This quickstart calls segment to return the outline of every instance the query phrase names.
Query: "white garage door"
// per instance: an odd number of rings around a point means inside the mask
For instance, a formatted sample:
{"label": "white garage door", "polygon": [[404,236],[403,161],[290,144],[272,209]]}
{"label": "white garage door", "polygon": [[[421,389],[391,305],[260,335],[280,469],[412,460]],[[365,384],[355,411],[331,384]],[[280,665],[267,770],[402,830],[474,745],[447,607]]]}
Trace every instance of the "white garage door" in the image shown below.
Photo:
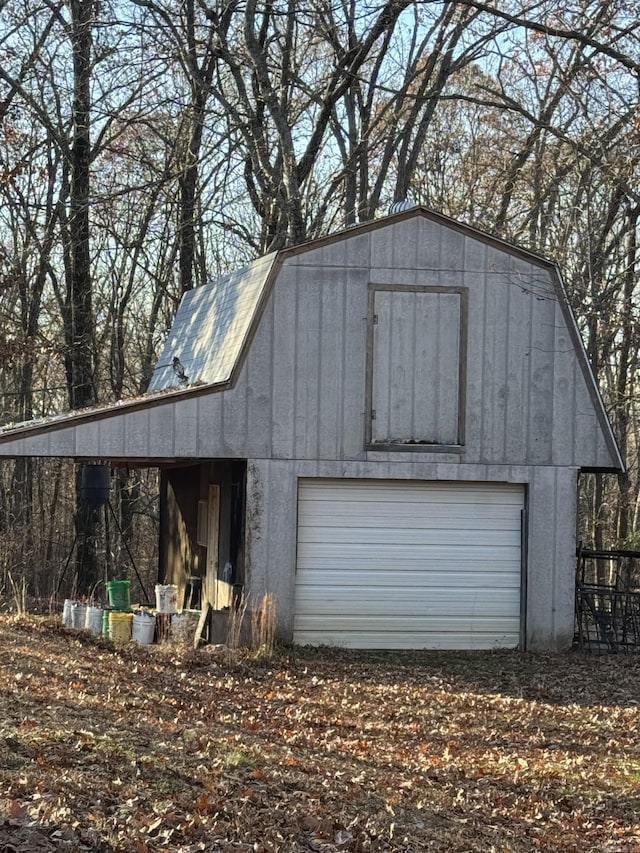
{"label": "white garage door", "polygon": [[521,523],[524,495],[522,486],[499,484],[350,480],[300,480],[298,498],[298,532],[294,640],[297,644],[330,644],[359,648],[419,648],[468,649],[518,646],[520,638],[521,578]]}

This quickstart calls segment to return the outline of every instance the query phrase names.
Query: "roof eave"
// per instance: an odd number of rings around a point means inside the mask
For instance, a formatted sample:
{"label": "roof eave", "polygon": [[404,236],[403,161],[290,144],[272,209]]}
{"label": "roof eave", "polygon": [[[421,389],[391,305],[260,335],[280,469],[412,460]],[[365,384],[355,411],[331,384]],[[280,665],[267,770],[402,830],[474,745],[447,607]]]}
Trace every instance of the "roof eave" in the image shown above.
{"label": "roof eave", "polygon": [[31,436],[54,432],[86,423],[110,418],[140,410],[149,409],[186,399],[223,391],[230,387],[231,381],[219,382],[221,383],[205,384],[196,386],[163,391],[141,398],[117,401],[104,406],[65,413],[35,422],[26,422],[0,430],[0,445]]}

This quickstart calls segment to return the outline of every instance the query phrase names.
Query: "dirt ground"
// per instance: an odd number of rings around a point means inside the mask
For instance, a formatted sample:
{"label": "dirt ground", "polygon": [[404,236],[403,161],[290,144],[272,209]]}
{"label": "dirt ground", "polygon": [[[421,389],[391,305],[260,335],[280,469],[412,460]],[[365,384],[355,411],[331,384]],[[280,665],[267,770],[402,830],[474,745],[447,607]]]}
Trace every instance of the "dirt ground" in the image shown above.
{"label": "dirt ground", "polygon": [[270,659],[230,654],[207,646],[195,652],[179,645],[121,646],[62,628],[54,618],[0,616],[0,850],[4,853],[60,850],[147,853],[154,851],[321,851],[551,851],[640,852],[640,658],[513,653],[357,653],[331,649],[280,650]]}

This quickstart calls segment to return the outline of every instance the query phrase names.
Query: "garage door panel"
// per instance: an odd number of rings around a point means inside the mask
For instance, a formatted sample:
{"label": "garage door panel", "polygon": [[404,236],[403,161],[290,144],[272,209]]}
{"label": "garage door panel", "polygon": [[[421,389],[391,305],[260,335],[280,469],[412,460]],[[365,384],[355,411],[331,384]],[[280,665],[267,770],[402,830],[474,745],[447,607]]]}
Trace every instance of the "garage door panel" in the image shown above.
{"label": "garage door panel", "polygon": [[349,500],[343,496],[318,501],[312,494],[313,506],[304,504],[301,510],[308,510],[310,518],[315,521],[326,516],[340,518],[345,512],[361,516],[360,508],[363,504],[367,504],[367,516],[382,517],[387,513],[387,505],[402,503],[411,513],[420,514],[428,512],[434,517],[445,517],[453,512],[468,512],[487,518],[500,512],[507,514],[520,505],[520,500],[506,500],[501,496],[494,493],[485,494],[474,488],[472,495],[465,495],[465,500],[456,500],[455,495],[449,492],[436,494],[422,500],[416,495],[411,495],[396,493],[392,499],[369,501],[362,499],[367,493],[354,493]]}
{"label": "garage door panel", "polygon": [[[412,590],[419,587],[428,588],[440,588],[444,581],[452,588],[481,588],[490,586],[520,590],[520,579],[512,572],[512,562],[502,566],[493,564],[484,571],[456,571],[455,566],[448,570],[443,566],[440,573],[429,573],[424,571],[422,562],[412,570],[404,566],[402,570],[396,570],[376,573],[374,578],[366,564],[358,569],[352,562],[348,568],[325,569],[323,563],[319,561],[310,564],[309,568],[314,568],[313,581],[301,580],[297,586],[300,596],[307,586],[333,588],[347,584],[351,589],[369,590],[374,582],[377,587],[395,589],[399,587]],[[317,588],[317,595],[321,594]]]}
{"label": "garage door panel", "polygon": [[[359,527],[349,528],[340,528],[336,527],[326,536],[321,535],[321,529],[301,528],[299,540],[301,543],[330,544],[345,544],[357,546],[365,537],[367,545],[388,543],[394,531],[392,528]],[[408,546],[415,545],[451,546],[452,533],[460,530],[460,524],[454,527],[438,529],[398,528],[402,530],[402,543]],[[520,540],[520,530],[498,528],[491,530],[482,530],[474,531],[474,547],[491,546],[496,540],[496,533],[501,534],[500,539],[501,543],[512,544],[519,548]]]}
{"label": "garage door panel", "polygon": [[326,481],[324,485],[310,481],[301,481],[298,494],[305,501],[310,495],[314,503],[323,501],[334,502],[338,500],[360,502],[414,502],[440,504],[448,502],[458,505],[466,503],[475,504],[479,499],[483,503],[522,505],[522,487],[514,484],[496,483],[438,482],[430,480],[428,490],[407,491],[407,481],[380,481],[376,483],[370,480],[355,481],[342,480],[339,492],[336,492],[335,481]]}
{"label": "garage door panel", "polygon": [[[477,556],[477,545],[463,544],[439,545],[431,544],[427,555],[425,545],[400,543],[394,544],[387,539],[385,543],[377,543],[374,556],[371,543],[352,542],[346,549],[346,543],[309,542],[300,544],[298,560],[298,568],[304,568],[306,560],[312,556],[328,563],[333,566],[345,568],[355,566],[358,560],[365,561],[365,565],[373,572],[377,570],[390,571],[402,566],[404,561],[408,560],[436,570],[447,561],[463,568],[465,564],[476,565],[474,560]],[[492,553],[485,558],[512,563],[520,557],[519,539],[517,543],[488,549]]]}
{"label": "garage door panel", "polygon": [[[424,642],[424,630],[418,630],[413,633],[407,631],[401,632],[386,632],[383,648],[389,650],[423,649],[454,650],[464,649],[481,651],[494,649],[498,647],[512,648],[518,646],[519,638],[517,633],[506,635],[497,643],[489,634],[478,632],[472,635],[468,631],[439,633],[432,638],[427,646]],[[295,629],[296,643],[300,645],[324,645],[365,650],[381,648],[379,630],[366,631],[361,629],[357,633],[346,631],[323,631],[323,641],[318,641],[318,631],[306,631]]]}
{"label": "garage door panel", "polygon": [[[475,590],[458,590],[453,598],[449,589],[436,589],[422,590],[412,589],[404,601],[404,612],[398,617],[403,620],[420,619],[424,622],[424,617],[437,617],[458,619],[461,610],[467,619],[508,618],[512,615],[519,602],[518,591],[511,589]],[[318,587],[307,587],[300,591],[297,610],[298,616],[329,617],[370,616],[385,620],[388,602],[388,589],[371,589],[365,597],[357,588],[345,587],[340,595],[330,594]]]}
{"label": "garage door panel", "polygon": [[299,483],[298,540],[294,641],[298,643],[328,643],[364,648],[486,648],[518,645],[520,636],[521,515],[524,503],[523,487],[509,484],[351,480],[304,480]]}
{"label": "garage door panel", "polygon": [[[350,632],[354,634],[361,630],[374,630],[380,623],[385,632],[399,632],[404,631],[413,632],[424,630],[427,617],[423,615],[391,615],[387,614],[381,617],[376,617],[375,623],[365,614],[355,615],[337,615],[329,621],[322,615],[304,617],[304,620],[296,619],[297,624],[302,620],[306,626],[320,628],[326,626],[329,630]],[[436,631],[462,633],[468,626],[468,616],[443,616],[429,617],[429,627]],[[484,617],[478,616],[473,621],[475,625],[502,633],[506,630],[517,632],[519,628],[519,620],[515,617],[505,621],[502,617],[488,616]]]}
{"label": "garage door panel", "polygon": [[505,625],[503,620],[487,620],[475,623],[475,630],[471,632],[465,619],[455,622],[446,619],[434,620],[431,642],[428,646],[424,646],[425,624],[419,620],[386,619],[381,623],[362,618],[353,620],[347,618],[336,620],[330,624],[307,622],[304,627],[296,625],[294,629],[298,637],[298,643],[318,644],[317,635],[322,630],[324,637],[322,644],[361,648],[380,648],[380,634],[385,636],[385,648],[432,648],[453,649],[470,648],[489,649],[497,647],[498,643],[495,638],[499,637],[502,647],[516,647],[519,640],[519,623],[514,618],[510,625]]}
{"label": "garage door panel", "polygon": [[[428,517],[431,522],[451,526],[464,522],[479,527],[502,525],[511,527],[520,510],[520,504],[474,504],[470,503],[462,505],[448,504],[428,504],[404,501],[402,505],[404,509],[404,515],[396,518],[397,526],[409,528],[419,526],[422,519]],[[336,501],[335,503],[327,502],[311,507],[303,506],[300,511],[299,520],[300,527],[310,526],[317,527],[333,527],[342,525],[346,521],[355,522],[360,526],[375,527],[386,522],[394,508],[400,501],[389,504],[382,502],[367,504],[367,515],[363,517],[361,504],[352,502]]]}

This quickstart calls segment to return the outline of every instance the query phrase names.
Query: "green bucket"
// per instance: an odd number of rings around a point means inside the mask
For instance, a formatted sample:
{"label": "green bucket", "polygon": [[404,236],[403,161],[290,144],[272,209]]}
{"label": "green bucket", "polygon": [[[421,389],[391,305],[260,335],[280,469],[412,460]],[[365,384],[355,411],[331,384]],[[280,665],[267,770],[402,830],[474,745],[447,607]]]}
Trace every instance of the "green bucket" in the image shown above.
{"label": "green bucket", "polygon": [[130,580],[117,580],[106,583],[110,607],[119,611],[126,611],[130,610]]}

